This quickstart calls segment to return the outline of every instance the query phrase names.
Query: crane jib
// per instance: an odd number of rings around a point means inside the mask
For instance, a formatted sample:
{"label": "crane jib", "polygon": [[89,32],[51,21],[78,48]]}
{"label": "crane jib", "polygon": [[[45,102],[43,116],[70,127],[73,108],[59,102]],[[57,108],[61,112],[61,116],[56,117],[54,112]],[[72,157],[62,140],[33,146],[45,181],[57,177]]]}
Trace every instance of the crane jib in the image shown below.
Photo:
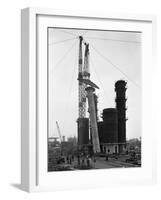
{"label": "crane jib", "polygon": [[85,83],[85,84],[98,89],[100,88],[94,83],[90,80],[88,79],[78,79],[80,82]]}

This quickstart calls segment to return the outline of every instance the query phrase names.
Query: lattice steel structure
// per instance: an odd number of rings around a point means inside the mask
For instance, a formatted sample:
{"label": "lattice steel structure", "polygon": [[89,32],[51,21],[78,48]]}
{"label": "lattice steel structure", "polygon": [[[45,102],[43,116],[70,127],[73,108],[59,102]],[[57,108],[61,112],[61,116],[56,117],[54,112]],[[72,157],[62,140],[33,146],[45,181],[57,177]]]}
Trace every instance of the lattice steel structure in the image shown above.
{"label": "lattice steel structure", "polygon": [[83,63],[83,56],[82,51],[83,37],[81,36],[79,36],[79,69],[78,73],[79,89],[78,88],[79,96],[79,118],[85,118],[86,116],[86,93],[85,89],[86,87],[86,83],[83,82],[84,79],[88,79],[90,78],[89,67],[89,44],[85,43],[85,49],[84,62],[84,66]]}

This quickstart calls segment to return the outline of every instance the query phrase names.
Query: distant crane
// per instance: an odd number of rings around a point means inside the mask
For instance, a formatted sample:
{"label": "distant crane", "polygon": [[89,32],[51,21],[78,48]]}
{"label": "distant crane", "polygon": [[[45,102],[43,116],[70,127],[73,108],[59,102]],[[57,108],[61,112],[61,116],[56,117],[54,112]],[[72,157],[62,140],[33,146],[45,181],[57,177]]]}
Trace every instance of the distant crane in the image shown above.
{"label": "distant crane", "polygon": [[59,136],[60,140],[61,144],[62,142],[62,138],[59,126],[58,122],[56,120],[56,124]]}

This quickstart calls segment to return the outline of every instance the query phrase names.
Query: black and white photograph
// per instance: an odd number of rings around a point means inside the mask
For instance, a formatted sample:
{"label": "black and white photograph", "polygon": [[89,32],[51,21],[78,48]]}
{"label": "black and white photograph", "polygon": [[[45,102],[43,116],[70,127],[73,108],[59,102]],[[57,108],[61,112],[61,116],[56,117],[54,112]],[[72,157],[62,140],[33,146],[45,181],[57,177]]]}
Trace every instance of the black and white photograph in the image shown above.
{"label": "black and white photograph", "polygon": [[106,30],[83,29],[52,27],[48,27],[47,32],[48,42],[47,46],[48,50],[48,86],[47,91],[48,95],[48,128],[47,132],[48,144],[48,172],[82,170],[122,168],[128,168],[141,167],[142,116],[141,109],[142,111],[142,57],[141,53],[142,43],[142,33],[138,31]]}

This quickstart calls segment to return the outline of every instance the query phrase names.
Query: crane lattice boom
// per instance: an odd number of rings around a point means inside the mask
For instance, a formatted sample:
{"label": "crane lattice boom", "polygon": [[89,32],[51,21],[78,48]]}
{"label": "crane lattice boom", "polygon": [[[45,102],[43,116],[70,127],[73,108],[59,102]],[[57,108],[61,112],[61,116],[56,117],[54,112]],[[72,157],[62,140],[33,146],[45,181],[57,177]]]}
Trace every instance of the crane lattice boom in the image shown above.
{"label": "crane lattice boom", "polygon": [[[90,120],[92,135],[92,141],[94,154],[100,152],[100,147],[98,133],[97,120],[96,115],[96,111],[94,99],[94,94],[93,92],[94,88],[100,89],[99,88],[95,83],[94,83],[90,80],[89,61],[89,44],[88,44],[82,40],[84,39],[83,38],[81,35],[79,38],[79,69],[78,73],[79,89],[79,118],[85,118],[86,116],[86,100],[88,97],[89,112],[90,116]],[[84,62],[84,66],[83,64],[82,45],[83,41],[85,46]],[[91,87],[86,87],[89,86]],[[78,127],[79,129],[79,124]]]}

